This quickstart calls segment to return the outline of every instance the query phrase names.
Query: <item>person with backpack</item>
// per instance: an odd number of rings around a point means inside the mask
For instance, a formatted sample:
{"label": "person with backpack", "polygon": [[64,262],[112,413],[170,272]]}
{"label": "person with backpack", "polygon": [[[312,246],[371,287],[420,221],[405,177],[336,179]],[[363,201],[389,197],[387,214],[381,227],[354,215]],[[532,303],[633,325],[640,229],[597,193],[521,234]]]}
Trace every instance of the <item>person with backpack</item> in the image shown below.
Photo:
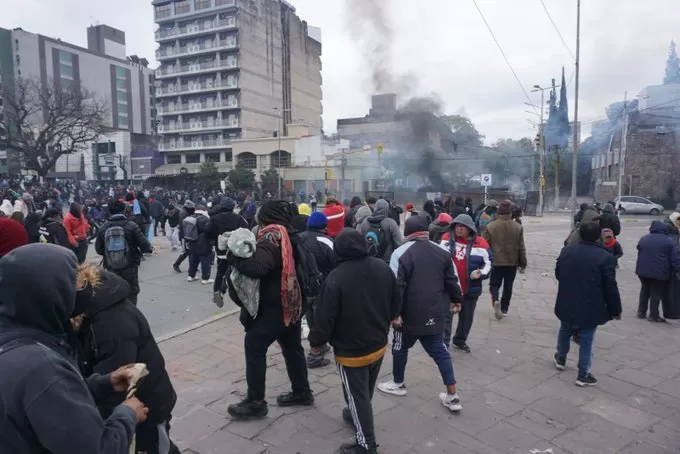
{"label": "person with backpack", "polygon": [[239,299],[227,275],[229,295],[234,302],[241,307],[240,319],[245,329],[245,347],[247,394],[244,400],[228,407],[228,412],[233,418],[240,419],[264,418],[268,413],[265,390],[268,348],[275,342],[279,343],[293,391],[277,397],[279,407],[310,406],[314,404],[314,397],[310,388],[304,350],[301,341],[301,319],[303,312],[303,300],[314,289],[308,278],[310,269],[299,262],[310,263],[309,251],[295,244],[289,233],[292,228],[290,206],[287,201],[269,201],[264,203],[257,216],[260,227],[257,233],[257,244],[255,253],[250,258],[242,258],[230,253],[227,257],[230,266],[244,276],[260,280],[258,312],[256,318],[252,317]]}
{"label": "person with backpack", "polygon": [[0,259],[0,387],[0,452],[4,453],[99,454],[128,454],[136,424],[145,422],[148,410],[136,396],[125,400],[113,408],[109,417],[104,421],[96,406],[95,400],[107,399],[115,392],[119,393],[127,390],[132,373],[126,365],[106,375],[94,374],[84,379],[74,362],[72,348],[66,340],[74,336],[69,319],[75,306],[77,258],[70,250],[50,244],[31,244],[17,248]]}
{"label": "person with backpack", "polygon": [[124,213],[127,205],[123,202],[117,201],[111,204],[109,208],[112,215],[102,226],[97,235],[95,246],[96,253],[103,257],[103,267],[121,277],[130,285],[131,289],[129,300],[136,305],[140,290],[139,285],[138,270],[143,253],[151,253],[153,248],[141,229],[134,221],[128,219]]}
{"label": "person with backpack", "polygon": [[43,216],[39,230],[41,243],[47,243],[70,248],[70,244],[67,232],[61,221],[60,212],[58,208],[50,208],[45,211]]}
{"label": "person with backpack", "polygon": [[[334,241],[327,234],[328,219],[324,213],[318,211],[313,213],[309,218],[307,226],[307,231],[299,235],[303,238],[305,244],[314,257],[317,266],[324,280],[336,266],[336,259],[334,251]],[[315,368],[323,367],[331,363],[325,356],[331,350],[325,344],[322,348],[310,348],[307,358],[307,365],[310,369]],[[314,322],[314,308],[315,300],[311,300],[307,306],[305,316],[308,327],[311,327]]]}
{"label": "person with backpack", "polygon": [[213,301],[218,307],[222,307],[223,304],[221,288],[226,274],[228,270],[228,264],[226,259],[227,251],[218,249],[218,237],[227,232],[231,232],[240,228],[248,229],[248,224],[244,218],[238,214],[233,213],[236,203],[232,198],[225,197],[220,200],[220,204],[216,209],[217,212],[211,216],[208,235],[209,239],[215,244],[215,251],[217,258],[217,267],[213,290]]}
{"label": "person with backpack", "polygon": [[[145,363],[149,373],[140,383],[136,393],[149,409],[147,420],[136,427],[136,452],[159,454],[180,454],[169,438],[169,423],[177,397],[167,372],[164,358],[155,340],[147,319],[138,308],[129,302],[130,285],[119,276],[90,264],[78,266],[75,305],[71,318],[79,345],[78,364],[83,376],[87,377],[95,373],[108,374],[127,364]],[[109,417],[117,406],[125,400],[125,393],[117,393],[96,403],[103,418]],[[161,445],[168,447],[163,452],[159,449]]]}
{"label": "person with backpack", "polygon": [[179,213],[179,221],[178,238],[182,246],[182,252],[176,260],[173,265],[173,270],[178,273],[182,272],[180,268],[181,263],[189,256],[189,252],[186,246],[183,235],[183,222],[186,217],[190,216],[194,213],[195,209],[195,204],[190,200],[186,200],[183,205],[182,209]]}
{"label": "person with backpack", "polygon": [[368,243],[369,255],[380,258],[388,264],[392,254],[403,242],[403,237],[400,229],[396,222],[389,216],[390,206],[388,202],[382,198],[376,201],[375,208],[372,215],[365,219],[361,225],[357,226],[357,230],[364,236]]}
{"label": "person with backpack", "polygon": [[198,280],[196,276],[200,263],[201,271],[201,284],[206,285],[212,284],[214,281],[210,278],[213,259],[212,252],[212,244],[209,238],[210,230],[210,218],[206,210],[206,205],[200,204],[196,206],[194,213],[186,217],[182,222],[182,228],[183,236],[189,255],[189,267],[187,281],[194,282]]}

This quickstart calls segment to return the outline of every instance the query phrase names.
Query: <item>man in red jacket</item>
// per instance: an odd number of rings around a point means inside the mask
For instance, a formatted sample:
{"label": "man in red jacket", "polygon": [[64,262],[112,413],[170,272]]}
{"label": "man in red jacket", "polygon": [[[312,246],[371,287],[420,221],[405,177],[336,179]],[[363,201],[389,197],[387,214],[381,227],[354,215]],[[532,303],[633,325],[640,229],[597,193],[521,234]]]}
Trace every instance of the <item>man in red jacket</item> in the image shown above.
{"label": "man in red jacket", "polygon": [[344,205],[336,200],[334,197],[327,197],[326,204],[322,211],[328,217],[328,224],[327,231],[329,236],[333,238],[337,237],[337,236],[344,227],[345,217],[346,213]]}

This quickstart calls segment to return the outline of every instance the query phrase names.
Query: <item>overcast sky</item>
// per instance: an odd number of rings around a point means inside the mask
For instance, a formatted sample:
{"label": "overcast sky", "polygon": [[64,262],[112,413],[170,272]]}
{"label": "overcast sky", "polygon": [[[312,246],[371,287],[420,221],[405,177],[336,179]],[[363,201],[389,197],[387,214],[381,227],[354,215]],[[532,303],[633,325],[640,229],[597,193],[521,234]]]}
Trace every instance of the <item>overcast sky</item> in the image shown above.
{"label": "overcast sky", "polygon": [[[475,7],[473,0],[379,0],[392,6],[389,20],[394,34],[392,41],[392,68],[395,75],[412,74],[418,82],[412,85],[420,93],[436,92],[444,102],[446,113],[466,113],[489,141],[504,137],[521,137],[535,134],[536,130],[526,120],[536,121],[537,116],[525,112],[527,99],[507,66]],[[635,97],[644,86],[661,83],[670,39],[680,38],[680,2],[676,0],[583,0],[581,30],[581,75],[580,118],[586,124],[604,116],[604,109],[609,103],[623,99],[624,91]],[[545,13],[540,0],[476,0],[533,103],[540,104],[540,94],[529,92],[534,84],[548,86],[553,77],[559,80],[562,64],[569,78],[575,66],[569,51],[575,54],[576,0],[543,0],[571,51],[565,48]],[[150,0],[0,0],[0,28],[16,27],[86,46],[86,26],[97,23],[104,23],[126,31],[128,53],[153,58],[155,50],[153,12]],[[367,113],[372,86],[370,79],[371,72],[360,43],[353,39],[348,25],[359,18],[348,9],[349,0],[289,0],[297,9],[298,14],[311,25],[320,26],[323,34],[324,124],[326,132],[334,132],[337,118],[362,116]],[[574,80],[569,84],[570,116],[573,120]]]}

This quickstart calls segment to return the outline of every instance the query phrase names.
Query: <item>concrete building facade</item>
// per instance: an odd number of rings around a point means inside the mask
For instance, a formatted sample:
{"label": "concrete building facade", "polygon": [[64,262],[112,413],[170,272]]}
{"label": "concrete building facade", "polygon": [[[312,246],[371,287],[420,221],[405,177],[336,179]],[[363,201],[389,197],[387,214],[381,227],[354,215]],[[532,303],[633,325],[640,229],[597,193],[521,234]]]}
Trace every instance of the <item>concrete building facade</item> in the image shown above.
{"label": "concrete building facade", "polygon": [[222,171],[232,167],[234,152],[232,148],[234,140],[288,136],[287,125],[300,121],[310,127],[316,136],[321,132],[321,46],[319,29],[311,28],[295,14],[295,9],[284,0],[153,0],[155,20],[158,25],[156,40],[159,46],[156,56],[161,64],[157,71],[157,107],[159,118],[160,151],[164,154],[164,164],[158,172],[164,174],[178,173],[178,168],[193,166],[208,161],[214,161]]}
{"label": "concrete building facade", "polygon": [[[40,82],[41,86],[52,86],[56,91],[70,86],[85,89],[98,99],[107,103],[108,109],[105,125],[110,133],[98,142],[120,141],[116,150],[129,150],[118,158],[121,163],[131,159],[131,151],[123,144],[133,142],[129,137],[133,134],[143,137],[146,142],[151,143],[156,126],[154,98],[154,73],[148,66],[148,61],[135,56],[125,57],[125,33],[104,24],[88,28],[88,48],[82,47],[42,35],[28,32],[20,28],[10,30],[0,29],[0,74],[5,82],[9,80],[32,79]],[[72,156],[62,156],[57,162],[50,177],[94,180],[97,174],[97,143]],[[20,171],[20,160],[13,160],[7,157],[8,173],[15,174]],[[16,162],[14,168],[9,168],[12,162]]]}

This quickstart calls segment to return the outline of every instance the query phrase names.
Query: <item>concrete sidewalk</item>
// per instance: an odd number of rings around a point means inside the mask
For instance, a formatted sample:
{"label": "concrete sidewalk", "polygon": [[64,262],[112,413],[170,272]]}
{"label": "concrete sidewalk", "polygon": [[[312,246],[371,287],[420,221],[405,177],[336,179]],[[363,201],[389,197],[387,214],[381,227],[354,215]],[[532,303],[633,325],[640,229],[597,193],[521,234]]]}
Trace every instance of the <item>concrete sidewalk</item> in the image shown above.
{"label": "concrete sidewalk", "polygon": [[[634,259],[634,245],[641,233],[630,229],[622,239],[627,256],[618,275],[624,301],[624,320],[607,324],[597,331],[592,371],[600,381],[597,387],[585,389],[575,387],[577,349],[572,349],[565,372],[556,371],[552,362],[558,324],[553,314],[556,285],[552,272],[562,236],[528,237],[530,267],[526,275],[517,277],[515,295],[508,318],[500,322],[493,319],[487,293],[481,297],[469,342],[473,353],[452,352],[464,411],[454,416],[438,402],[438,393],[443,390],[436,366],[418,345],[410,354],[406,377],[409,394],[405,397],[386,396],[377,391],[373,403],[380,452],[390,454],[413,453],[549,453],[555,454],[616,453],[663,454],[680,452],[680,323],[655,324],[634,318],[639,284],[630,266]],[[310,382],[316,397],[316,406],[303,409],[282,409],[276,406],[276,394],[290,390],[285,365],[277,345],[270,348],[267,384],[270,415],[262,421],[232,422],[227,415],[227,406],[240,400],[245,391],[243,331],[236,316],[230,316],[160,343],[179,397],[171,434],[183,452],[201,454],[224,453],[322,454],[335,452],[340,443],[351,439],[354,433],[342,423],[341,410],[345,406],[334,365],[310,371]],[[386,379],[391,378],[391,353],[387,354],[380,374]]]}

